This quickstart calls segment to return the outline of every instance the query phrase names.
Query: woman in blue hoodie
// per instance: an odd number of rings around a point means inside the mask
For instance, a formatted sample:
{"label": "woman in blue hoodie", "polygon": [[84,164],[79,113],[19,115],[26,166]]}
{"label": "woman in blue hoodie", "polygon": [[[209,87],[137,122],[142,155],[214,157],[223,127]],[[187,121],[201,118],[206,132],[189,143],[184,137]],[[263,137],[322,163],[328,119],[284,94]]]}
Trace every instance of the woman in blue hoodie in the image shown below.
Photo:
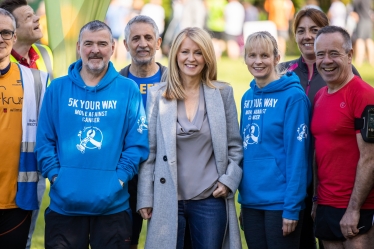
{"label": "woman in blue hoodie", "polygon": [[308,151],[310,139],[309,131],[310,103],[301,86],[298,78],[294,73],[290,72],[282,76],[277,72],[276,68],[280,58],[276,41],[268,32],[257,32],[248,37],[245,46],[245,62],[254,79],[250,84],[250,89],[244,94],[241,104],[241,114],[240,129],[243,142],[243,177],[239,189],[239,199],[242,209],[243,226],[246,239],[249,248],[298,248],[300,237],[302,212],[306,195],[308,167]]}

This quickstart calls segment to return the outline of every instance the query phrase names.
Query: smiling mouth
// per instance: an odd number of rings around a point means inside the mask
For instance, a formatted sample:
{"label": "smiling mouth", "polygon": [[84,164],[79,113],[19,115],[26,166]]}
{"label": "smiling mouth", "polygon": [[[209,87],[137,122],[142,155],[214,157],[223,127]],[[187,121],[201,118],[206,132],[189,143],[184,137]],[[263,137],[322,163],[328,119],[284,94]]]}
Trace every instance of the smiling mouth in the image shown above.
{"label": "smiling mouth", "polygon": [[189,68],[196,68],[198,66],[196,65],[192,65],[186,64],[185,66]]}
{"label": "smiling mouth", "polygon": [[142,51],[137,51],[138,54],[143,54],[147,53],[148,55],[149,51],[145,50],[140,50]]}
{"label": "smiling mouth", "polygon": [[312,47],[315,45],[312,43],[304,43],[303,45],[307,47]]}
{"label": "smiling mouth", "polygon": [[336,70],[338,68],[335,67],[333,68],[321,68],[326,72],[331,72]]}

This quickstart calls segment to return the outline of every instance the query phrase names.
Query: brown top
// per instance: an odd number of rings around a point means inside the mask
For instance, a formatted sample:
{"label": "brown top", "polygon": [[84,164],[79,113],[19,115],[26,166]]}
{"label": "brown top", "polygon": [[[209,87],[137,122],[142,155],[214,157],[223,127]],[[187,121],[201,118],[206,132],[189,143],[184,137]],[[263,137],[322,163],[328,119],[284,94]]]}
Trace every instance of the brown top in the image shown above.
{"label": "brown top", "polygon": [[218,174],[213,151],[212,137],[211,136],[209,123],[205,106],[204,92],[202,86],[200,88],[199,103],[197,111],[193,120],[190,122],[187,117],[183,99],[178,101],[177,114],[177,134],[176,138],[177,150],[177,160],[178,200],[195,200],[204,199],[210,196],[216,188],[216,183],[218,179]]}

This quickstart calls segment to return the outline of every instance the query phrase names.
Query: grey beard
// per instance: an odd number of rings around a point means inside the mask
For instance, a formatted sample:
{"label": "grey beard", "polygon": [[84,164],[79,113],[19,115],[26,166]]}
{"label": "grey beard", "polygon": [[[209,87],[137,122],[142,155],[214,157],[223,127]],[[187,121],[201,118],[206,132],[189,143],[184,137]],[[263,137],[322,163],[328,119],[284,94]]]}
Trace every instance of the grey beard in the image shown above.
{"label": "grey beard", "polygon": [[154,56],[153,56],[148,60],[137,60],[136,58],[132,58],[135,64],[140,65],[138,66],[143,66],[147,65],[152,64],[153,60],[154,60]]}
{"label": "grey beard", "polygon": [[102,68],[94,69],[90,68],[89,65],[86,65],[86,68],[88,72],[96,76],[101,74],[104,70],[105,68],[105,64]]}

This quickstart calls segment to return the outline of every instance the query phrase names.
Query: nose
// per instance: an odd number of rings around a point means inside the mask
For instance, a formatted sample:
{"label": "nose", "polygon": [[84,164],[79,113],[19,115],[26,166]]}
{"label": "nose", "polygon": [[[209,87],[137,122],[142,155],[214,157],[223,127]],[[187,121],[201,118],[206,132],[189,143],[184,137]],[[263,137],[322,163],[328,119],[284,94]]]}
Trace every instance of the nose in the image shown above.
{"label": "nose", "polygon": [[195,59],[194,53],[192,52],[191,51],[188,55],[188,60],[190,61],[194,61]]}
{"label": "nose", "polygon": [[147,42],[146,42],[145,38],[142,37],[140,40],[139,45],[141,47],[146,47],[147,46]]}
{"label": "nose", "polygon": [[256,64],[261,64],[262,62],[261,56],[257,55],[259,56],[256,56],[255,61]]}
{"label": "nose", "polygon": [[34,22],[39,22],[40,18],[38,15],[34,14],[33,18]]}
{"label": "nose", "polygon": [[312,39],[312,34],[308,29],[307,31],[306,29],[304,38],[307,39]]}
{"label": "nose", "polygon": [[329,64],[333,62],[333,61],[328,53],[327,52],[323,58],[322,63],[325,64]]}
{"label": "nose", "polygon": [[98,44],[93,44],[93,46],[91,48],[91,52],[94,53],[98,53],[99,52],[99,48]]}

